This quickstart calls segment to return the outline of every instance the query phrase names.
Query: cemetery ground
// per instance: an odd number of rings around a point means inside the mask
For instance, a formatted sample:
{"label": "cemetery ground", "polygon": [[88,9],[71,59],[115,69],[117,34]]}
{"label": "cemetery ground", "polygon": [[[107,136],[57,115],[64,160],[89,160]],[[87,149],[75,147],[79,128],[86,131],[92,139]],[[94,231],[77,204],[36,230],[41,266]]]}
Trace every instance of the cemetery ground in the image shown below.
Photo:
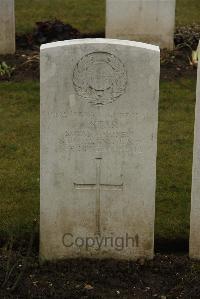
{"label": "cemetery ground", "polygon": [[[1,151],[0,164],[0,187],[1,193],[0,216],[0,282],[2,286],[0,290],[0,298],[134,298],[200,298],[200,263],[188,260],[189,220],[191,188],[192,155],[194,120],[194,111],[196,95],[196,69],[189,64],[188,55],[188,49],[172,52],[162,51],[159,114],[157,177],[156,212],[155,245],[156,255],[154,261],[145,261],[141,260],[137,263],[110,260],[104,261],[76,260],[40,265],[38,259],[39,225],[38,221],[39,209],[39,59],[38,44],[30,38],[35,22],[51,19],[57,13],[56,17],[78,29],[75,35],[102,36],[104,25],[104,5],[102,1],[96,0],[82,0],[78,5],[76,0],[68,2],[55,1],[44,1],[38,10],[37,1],[33,1],[31,9],[26,6],[24,0],[17,0],[16,5],[18,44],[16,55],[0,57],[0,62],[6,61],[5,73],[0,83],[0,147]],[[177,25],[184,25],[200,22],[198,14],[200,7],[199,0],[193,2],[192,8],[189,0],[178,0],[177,15]]]}

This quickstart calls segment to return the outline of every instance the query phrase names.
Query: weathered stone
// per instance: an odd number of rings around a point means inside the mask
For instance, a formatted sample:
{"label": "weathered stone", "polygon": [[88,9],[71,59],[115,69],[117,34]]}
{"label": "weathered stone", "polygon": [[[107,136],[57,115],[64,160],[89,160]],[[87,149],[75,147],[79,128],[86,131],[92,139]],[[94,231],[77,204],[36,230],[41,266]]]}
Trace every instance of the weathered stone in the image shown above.
{"label": "weathered stone", "polygon": [[163,48],[173,49],[174,43],[175,12],[176,1],[174,0],[107,0],[106,17],[106,37],[111,38],[115,38],[133,40],[144,42],[152,44],[158,45]]}
{"label": "weathered stone", "polygon": [[41,222],[41,239],[40,248],[41,258],[48,260],[62,258],[83,257],[132,259],[153,257],[155,192],[156,180],[156,163],[160,56],[158,47],[140,43],[105,39],[87,39],[53,43],[41,46]]}
{"label": "weathered stone", "polygon": [[[195,120],[194,148],[193,159],[193,167],[192,188],[192,199],[191,203],[190,234],[190,257],[196,259],[200,259],[200,64],[198,67],[197,78],[198,76],[197,83],[197,94]],[[199,45],[199,50],[200,48],[200,43]]]}
{"label": "weathered stone", "polygon": [[15,24],[14,5],[14,0],[0,0],[0,54],[13,54],[15,51]]}

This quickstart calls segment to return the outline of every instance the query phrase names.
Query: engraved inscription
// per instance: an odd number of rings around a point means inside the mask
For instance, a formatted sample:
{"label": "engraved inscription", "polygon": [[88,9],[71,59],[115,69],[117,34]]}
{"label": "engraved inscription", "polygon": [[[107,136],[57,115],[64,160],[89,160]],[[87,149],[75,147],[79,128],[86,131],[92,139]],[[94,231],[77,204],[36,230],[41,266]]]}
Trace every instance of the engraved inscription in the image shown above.
{"label": "engraved inscription", "polygon": [[[135,112],[121,111],[111,114],[108,110],[104,119],[97,118],[93,112],[73,111],[69,110],[68,113],[64,111],[48,112],[48,117],[53,116],[58,121],[64,121],[64,127],[58,138],[57,148],[58,150],[74,152],[87,152],[91,151],[96,153],[96,155],[100,155],[106,152],[124,154],[131,156],[134,154],[140,154],[143,152],[144,140],[143,135],[139,134],[139,131],[134,128],[134,126],[128,126],[131,120],[137,122],[138,126],[143,127],[146,119],[148,119],[148,112],[141,115]],[[81,125],[77,123],[77,116],[82,119]]]}
{"label": "engraved inscription", "polygon": [[121,96],[125,92],[127,84],[127,74],[124,66],[122,62],[114,55],[109,53],[103,52],[95,52],[87,55],[82,58],[75,67],[73,77],[73,82],[76,92],[81,98],[85,99],[90,103],[94,105],[103,105],[111,103]]}
{"label": "engraved inscription", "polygon": [[[122,152],[126,153],[139,152],[141,151],[140,146],[140,142],[134,138],[135,133],[134,130],[122,131],[124,130],[112,130],[100,129],[97,135],[93,130],[85,128],[86,129],[72,130],[69,129],[65,131],[64,142],[64,146],[65,150],[84,152],[92,151],[99,152],[116,152],[120,153]],[[63,141],[60,142],[63,143]]]}

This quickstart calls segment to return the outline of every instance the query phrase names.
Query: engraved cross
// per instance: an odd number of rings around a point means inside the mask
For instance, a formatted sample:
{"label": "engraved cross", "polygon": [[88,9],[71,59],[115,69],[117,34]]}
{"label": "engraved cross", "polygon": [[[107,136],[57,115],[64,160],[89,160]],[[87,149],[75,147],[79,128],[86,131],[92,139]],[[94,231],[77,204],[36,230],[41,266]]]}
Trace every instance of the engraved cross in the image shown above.
{"label": "engraved cross", "polygon": [[100,236],[100,226],[101,206],[101,191],[118,191],[116,190],[122,191],[123,189],[123,183],[119,185],[103,184],[101,184],[101,162],[102,158],[96,158],[96,183],[94,184],[78,184],[74,183],[74,185],[75,189],[80,190],[95,190],[96,192],[96,216],[95,214],[96,222],[96,234],[99,234]]}

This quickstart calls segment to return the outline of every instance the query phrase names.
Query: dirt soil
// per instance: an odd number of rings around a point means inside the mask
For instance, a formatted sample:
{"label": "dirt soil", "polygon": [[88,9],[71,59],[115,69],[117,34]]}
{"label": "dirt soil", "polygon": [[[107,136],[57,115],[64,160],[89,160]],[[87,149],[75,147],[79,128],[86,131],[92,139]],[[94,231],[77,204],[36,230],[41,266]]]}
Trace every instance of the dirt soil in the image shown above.
{"label": "dirt soil", "polygon": [[[16,39],[17,45],[17,50],[15,55],[0,56],[0,63],[5,62],[9,67],[13,68],[13,70],[0,77],[0,81],[11,80],[18,81],[39,79],[39,50],[41,44],[59,40],[83,38],[94,38],[105,37],[105,33],[87,34],[82,34],[75,28],[58,20],[52,20],[54,21],[37,22],[33,32],[22,35],[18,35]],[[161,50],[161,79],[168,80],[174,80],[179,77],[184,76],[196,76],[196,68],[192,61],[192,50],[196,50],[200,36],[200,25],[193,25],[191,26],[186,26],[177,28],[174,36],[175,50],[173,51]]]}
{"label": "dirt soil", "polygon": [[[163,255],[157,254],[154,261],[142,261],[136,262],[105,260],[101,261],[95,260],[71,260],[54,263],[39,264],[37,256],[32,255],[26,261],[14,251],[9,259],[9,252],[2,250],[0,254],[0,283],[3,284],[0,290],[0,298],[63,298],[107,298],[122,298],[126,299],[131,298],[159,298],[163,299],[168,298],[200,298],[200,263],[196,263],[189,260],[187,256],[183,256]],[[23,263],[27,264],[23,270]],[[10,276],[5,274],[11,272]],[[7,263],[10,259],[10,265]]]}

